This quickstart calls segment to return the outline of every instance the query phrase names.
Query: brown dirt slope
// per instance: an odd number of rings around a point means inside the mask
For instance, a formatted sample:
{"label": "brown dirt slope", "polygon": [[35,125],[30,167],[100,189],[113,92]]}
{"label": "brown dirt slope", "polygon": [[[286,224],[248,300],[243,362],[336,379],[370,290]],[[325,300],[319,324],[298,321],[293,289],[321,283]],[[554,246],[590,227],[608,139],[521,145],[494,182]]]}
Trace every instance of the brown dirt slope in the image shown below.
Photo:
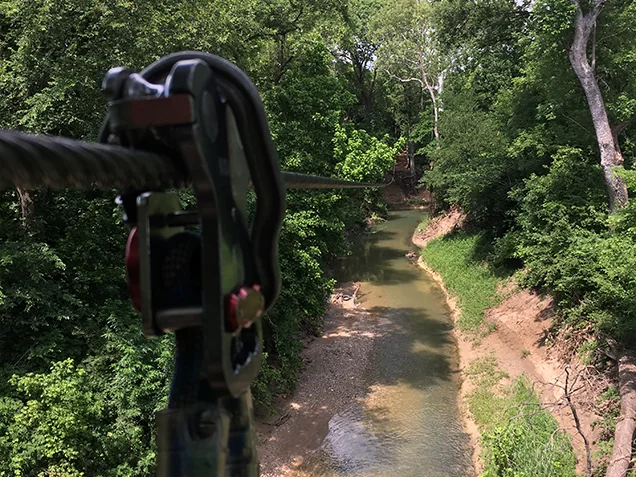
{"label": "brown dirt slope", "polygon": [[458,208],[452,208],[451,210],[432,219],[428,224],[425,230],[414,233],[412,240],[415,245],[420,248],[424,248],[428,243],[435,238],[442,236],[454,230],[462,227],[466,217],[464,213]]}
{"label": "brown dirt slope", "polygon": [[[484,467],[480,460],[479,432],[467,409],[466,398],[475,387],[465,373],[471,362],[480,358],[495,356],[501,370],[512,379],[523,374],[529,378],[543,403],[552,413],[562,427],[570,436],[578,458],[577,470],[582,473],[585,469],[586,455],[584,442],[577,429],[563,389],[568,368],[570,385],[573,377],[580,373],[586,379],[580,378],[570,396],[578,414],[581,429],[595,450],[594,443],[598,437],[592,428],[593,421],[598,418],[594,411],[595,394],[583,367],[570,352],[566,363],[561,346],[548,347],[553,314],[551,298],[543,298],[528,290],[518,289],[514,282],[510,281],[499,290],[507,297],[496,306],[486,311],[485,320],[493,325],[494,331],[480,339],[457,332],[462,372],[464,379],[461,391],[466,430],[471,436],[475,451],[473,457],[478,473]],[[413,241],[418,246],[461,226],[463,215],[460,211],[454,210],[431,221],[427,230],[414,236]],[[459,312],[455,299],[446,291],[441,276],[433,271],[420,259],[419,264],[432,275],[444,289],[451,308],[457,317]]]}

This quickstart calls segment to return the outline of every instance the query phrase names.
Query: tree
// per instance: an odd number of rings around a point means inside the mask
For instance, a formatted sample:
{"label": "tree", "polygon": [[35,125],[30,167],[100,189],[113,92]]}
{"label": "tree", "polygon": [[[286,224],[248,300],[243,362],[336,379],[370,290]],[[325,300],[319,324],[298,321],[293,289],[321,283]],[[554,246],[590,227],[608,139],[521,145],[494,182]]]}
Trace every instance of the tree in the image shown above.
{"label": "tree", "polygon": [[375,64],[379,42],[373,31],[372,24],[374,17],[382,6],[382,0],[352,0],[344,4],[343,15],[343,21],[334,37],[334,43],[331,47],[333,55],[338,61],[342,74],[350,80],[350,89],[357,96],[359,110],[354,110],[351,119],[364,128],[374,129],[378,119],[378,113],[376,109],[378,86],[378,70]]}
{"label": "tree", "polygon": [[[128,296],[123,261],[126,232],[113,201],[116,191],[12,191],[0,193],[0,441],[0,475],[64,475],[145,476],[154,474],[154,412],[165,405],[172,370],[173,340],[145,340]],[[138,69],[170,52],[197,49],[219,54],[238,64],[250,75],[262,93],[283,169],[378,181],[394,153],[380,126],[371,137],[350,116],[358,91],[337,66],[327,46],[335,43],[334,25],[343,26],[342,2],[335,0],[296,0],[198,2],[71,0],[8,0],[0,4],[0,92],[6,100],[0,103],[0,127],[89,139],[97,135],[106,106],[99,87],[108,68],[123,65]],[[345,230],[363,226],[366,212],[381,210],[372,196],[343,192],[290,191],[288,209],[280,241],[283,290],[275,308],[264,319],[267,360],[254,389],[261,404],[276,390],[291,389],[300,366],[301,336],[319,331],[333,283],[327,271],[328,261],[346,251]],[[355,168],[361,160],[367,169]]]}
{"label": "tree", "polygon": [[428,93],[431,103],[433,119],[432,131],[434,139],[439,140],[439,115],[442,108],[440,96],[443,92],[445,79],[447,74],[449,59],[443,56],[440,50],[436,28],[432,21],[432,5],[429,1],[407,0],[397,0],[386,5],[381,14],[377,16],[379,38],[381,39],[381,46],[378,52],[378,61],[390,77],[402,83],[415,82],[424,91]]}
{"label": "tree", "polygon": [[437,204],[459,204],[477,223],[499,231],[505,230],[509,222],[507,217],[511,202],[508,196],[510,189],[521,183],[529,171],[536,168],[537,159],[513,155],[511,149],[512,135],[507,133],[517,116],[514,109],[507,110],[507,96],[514,90],[515,80],[521,73],[523,47],[520,41],[523,31],[527,26],[527,17],[522,6],[508,0],[467,2],[450,0],[433,3],[431,18],[435,25],[440,54],[453,59],[448,69],[446,85],[441,96],[445,109],[439,120],[440,136],[434,147],[427,147],[425,151],[430,162],[430,169],[424,172],[422,181],[433,193]]}
{"label": "tree", "polygon": [[[589,107],[600,151],[601,161],[608,190],[610,210],[613,212],[627,204],[628,198],[627,188],[623,180],[614,169],[619,166],[623,166],[623,158],[618,141],[617,136],[610,125],[608,113],[596,75],[596,39],[594,33],[596,29],[596,23],[605,3],[605,0],[595,0],[589,10],[585,12],[579,0],[573,0],[576,6],[575,29],[574,37],[569,52],[569,59],[585,93]],[[588,61],[588,55],[592,56]]]}
{"label": "tree", "polygon": [[[530,8],[518,10],[511,2],[441,0],[436,9],[439,37],[444,48],[456,52],[456,66],[449,73],[439,150],[433,151],[434,165],[425,178],[452,204],[461,203],[475,224],[494,234],[488,263],[524,266],[523,283],[551,294],[560,313],[559,327],[563,322],[580,329],[587,327],[607,355],[613,356],[621,397],[621,413],[615,430],[614,449],[607,471],[610,476],[624,476],[630,464],[636,409],[636,387],[634,383],[634,331],[636,327],[634,273],[636,210],[626,199],[636,184],[633,166],[632,119],[636,111],[634,1],[536,0]],[[508,25],[500,12],[516,11]]]}

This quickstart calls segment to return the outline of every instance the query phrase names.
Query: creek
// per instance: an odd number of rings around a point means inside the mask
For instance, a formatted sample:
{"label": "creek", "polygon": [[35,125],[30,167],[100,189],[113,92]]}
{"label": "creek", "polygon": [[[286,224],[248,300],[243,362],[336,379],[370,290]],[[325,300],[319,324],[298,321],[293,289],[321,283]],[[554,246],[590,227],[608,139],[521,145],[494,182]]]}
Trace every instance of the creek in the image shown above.
{"label": "creek", "polygon": [[361,281],[358,303],[377,318],[377,329],[371,356],[364,372],[366,392],[364,397],[331,418],[328,433],[321,446],[302,465],[304,473],[316,477],[384,477],[388,476],[403,477],[474,476],[469,439],[464,432],[458,403],[460,384],[458,347],[454,338],[452,316],[442,290],[429,276],[406,257],[406,253],[413,250],[411,236],[423,213],[416,210],[392,212],[387,221],[376,225],[369,232],[356,239],[351,255],[341,260],[337,272],[338,281]]}

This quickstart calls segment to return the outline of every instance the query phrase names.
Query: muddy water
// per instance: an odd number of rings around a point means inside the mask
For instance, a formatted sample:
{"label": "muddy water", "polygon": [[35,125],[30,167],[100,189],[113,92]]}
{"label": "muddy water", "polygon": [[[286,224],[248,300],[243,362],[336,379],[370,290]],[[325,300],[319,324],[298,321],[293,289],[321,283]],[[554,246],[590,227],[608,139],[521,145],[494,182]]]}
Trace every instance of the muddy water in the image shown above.
{"label": "muddy water", "polygon": [[321,447],[308,458],[302,467],[301,474],[316,477],[348,476],[353,477],[413,477],[474,476],[468,437],[463,433],[458,407],[459,383],[457,350],[452,333],[451,316],[441,290],[425,273],[408,261],[405,255],[412,247],[410,238],[421,217],[421,211],[393,212],[388,221],[377,226],[358,241],[353,254],[342,261],[338,275],[341,281],[362,281],[358,297],[361,307],[372,312],[378,318],[377,337],[365,376],[367,391],[365,397],[330,419],[328,434]]}

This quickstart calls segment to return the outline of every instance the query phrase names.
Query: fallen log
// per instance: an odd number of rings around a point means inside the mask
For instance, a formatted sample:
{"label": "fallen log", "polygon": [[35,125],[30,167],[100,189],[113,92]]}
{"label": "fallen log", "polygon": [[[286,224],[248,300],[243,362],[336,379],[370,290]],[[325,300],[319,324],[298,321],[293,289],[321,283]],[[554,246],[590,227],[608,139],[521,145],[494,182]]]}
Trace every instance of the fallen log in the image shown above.
{"label": "fallen log", "polygon": [[632,351],[623,350],[620,354],[615,352],[618,364],[619,393],[620,397],[620,415],[615,429],[613,450],[607,470],[606,477],[625,477],[631,461],[633,438],[636,427],[636,357]]}

